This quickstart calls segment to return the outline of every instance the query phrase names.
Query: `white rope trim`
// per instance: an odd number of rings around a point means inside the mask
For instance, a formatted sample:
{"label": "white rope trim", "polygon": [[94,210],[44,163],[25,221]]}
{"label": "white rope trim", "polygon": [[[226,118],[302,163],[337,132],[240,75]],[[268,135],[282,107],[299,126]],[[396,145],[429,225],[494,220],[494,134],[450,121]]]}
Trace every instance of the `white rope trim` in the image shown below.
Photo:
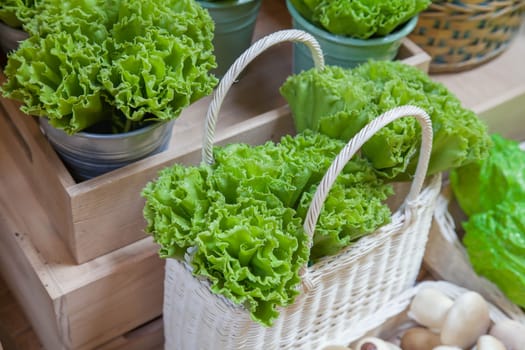
{"label": "white rope trim", "polygon": [[415,117],[420,123],[422,131],[422,140],[418,162],[414,178],[409,192],[405,200],[406,207],[410,207],[409,203],[415,200],[421,191],[426,175],[432,147],[432,126],[430,118],[426,112],[418,107],[408,105],[391,109],[373,120],[359,131],[347,144],[340,152],[331,165],[325,174],[315,193],[309,208],[304,224],[304,228],[312,243],[316,223],[320,214],[323,204],[334,182],[347,163],[363,145],[367,141],[382,128],[394,121],[402,117],[411,116]]}
{"label": "white rope trim", "polygon": [[206,115],[202,153],[201,157],[204,164],[213,164],[213,148],[215,132],[215,127],[220,109],[226,94],[244,68],[260,54],[270,47],[280,43],[290,41],[303,43],[309,48],[316,68],[320,69],[324,68],[324,57],[318,41],[311,35],[303,31],[294,29],[278,31],[264,37],[257,41],[240,56],[236,60],[228,70],[220,82],[214,94]]}

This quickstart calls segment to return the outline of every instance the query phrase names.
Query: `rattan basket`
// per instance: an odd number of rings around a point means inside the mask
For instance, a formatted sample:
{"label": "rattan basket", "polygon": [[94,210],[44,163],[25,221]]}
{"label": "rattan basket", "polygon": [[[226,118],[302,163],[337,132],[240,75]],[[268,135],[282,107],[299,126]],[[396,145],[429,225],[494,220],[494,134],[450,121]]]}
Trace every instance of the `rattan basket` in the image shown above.
{"label": "rattan basket", "polygon": [[420,13],[418,24],[409,37],[413,41],[431,56],[430,73],[437,73],[456,72],[470,69],[488,61],[505,51],[509,46],[519,31],[522,21],[525,5],[525,0],[447,0],[434,0],[426,11]]}
{"label": "rattan basket", "polygon": [[[370,235],[364,237],[334,256],[327,257],[302,270],[302,290],[293,305],[280,309],[280,315],[271,327],[265,327],[253,321],[247,311],[224,297],[211,292],[208,281],[194,277],[186,263],[173,259],[168,259],[166,265],[163,317],[166,349],[174,350],[225,349],[318,349],[332,341],[347,339],[348,332],[366,316],[376,311],[385,303],[413,286],[419,272],[435,203],[441,184],[441,175],[436,175],[424,181],[432,144],[432,130],[429,117],[418,107],[406,106],[392,110],[375,119],[353,138],[336,158],[321,182],[313,199],[304,224],[305,231],[311,238],[323,202],[333,182],[346,163],[373,134],[392,121],[403,116],[415,116],[422,126],[423,141],[417,169],[408,194],[398,194],[400,206],[391,217],[391,222]],[[261,52],[272,45],[286,41],[302,42],[308,45],[319,70],[323,65],[323,57],[316,40],[307,33],[296,30],[285,30],[270,35],[260,40],[239,57],[221,81],[208,110],[202,153],[203,163],[213,163],[214,130],[218,111],[227,91],[243,68]]]}

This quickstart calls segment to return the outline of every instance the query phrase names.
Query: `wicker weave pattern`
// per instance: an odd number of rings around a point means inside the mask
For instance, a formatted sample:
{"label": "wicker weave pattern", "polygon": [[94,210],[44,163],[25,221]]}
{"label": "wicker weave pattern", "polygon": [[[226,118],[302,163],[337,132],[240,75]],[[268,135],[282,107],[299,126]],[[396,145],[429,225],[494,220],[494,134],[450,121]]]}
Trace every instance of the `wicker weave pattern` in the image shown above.
{"label": "wicker weave pattern", "polygon": [[[428,164],[432,141],[432,131],[429,117],[421,109],[411,106],[404,106],[385,113],[374,120],[352,139],[336,158],[315,195],[304,225],[307,233],[311,236],[324,198],[323,191],[328,191],[334,179],[344,165],[378,129],[403,116],[415,116],[421,124],[423,139],[418,166],[410,191],[403,204],[392,216],[391,223],[382,227],[334,256],[327,257],[302,271],[303,289],[293,305],[280,310],[280,317],[268,328],[252,321],[248,312],[220,295],[212,293],[206,280],[200,280],[193,276],[186,263],[171,259],[167,259],[164,292],[164,311],[165,348],[170,350],[231,349],[316,349],[333,342],[344,341],[355,326],[368,315],[373,313],[391,299],[413,286],[420,268],[436,199],[439,194],[441,183],[441,175],[433,176],[427,183],[423,184]],[[228,89],[247,63],[266,48],[283,41],[301,41],[308,45],[320,70],[323,65],[322,55],[314,38],[301,31],[290,30],[275,33],[262,39],[240,57],[225,75],[215,93],[207,115],[202,155],[204,163],[213,164],[212,148],[216,121],[221,103]]]}
{"label": "wicker weave pattern", "polygon": [[441,1],[433,1],[428,9],[420,14],[418,24],[409,37],[432,57],[430,68],[430,73],[455,72],[470,69],[488,61],[505,51],[517,34],[522,23],[525,5],[525,0],[501,0],[489,1],[485,0]]}
{"label": "wicker weave pattern", "polygon": [[441,178],[437,175],[418,197],[409,226],[404,228],[407,218],[399,212],[394,215],[390,224],[383,227],[372,235],[364,237],[355,244],[336,255],[323,260],[308,269],[307,273],[313,289],[300,294],[293,305],[280,311],[281,315],[271,328],[266,328],[252,321],[246,311],[210,291],[207,282],[197,280],[181,262],[171,259],[167,260],[164,303],[165,348],[170,350],[181,349],[319,349],[329,344],[344,343],[367,316],[377,311],[395,297],[413,286],[419,270],[436,197],[439,192]]}

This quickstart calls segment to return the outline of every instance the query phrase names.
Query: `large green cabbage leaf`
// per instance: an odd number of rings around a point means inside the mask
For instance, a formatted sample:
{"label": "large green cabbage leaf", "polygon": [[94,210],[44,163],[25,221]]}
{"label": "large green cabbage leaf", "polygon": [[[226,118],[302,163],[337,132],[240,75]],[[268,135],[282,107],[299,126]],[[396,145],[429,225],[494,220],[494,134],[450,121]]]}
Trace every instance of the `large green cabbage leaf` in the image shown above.
{"label": "large green cabbage leaf", "polygon": [[494,208],[498,204],[505,201],[525,203],[525,152],[520,149],[519,145],[516,141],[504,138],[494,133],[492,137],[493,145],[487,158],[453,170],[450,174],[450,181],[455,197],[463,210],[468,216],[487,211]]}
{"label": "large green cabbage leaf", "polygon": [[393,32],[396,28],[428,7],[431,2],[430,0],[396,0],[392,1],[374,0],[290,0],[299,13],[309,21],[331,33],[339,35],[362,39],[384,36]]}
{"label": "large green cabbage leaf", "polygon": [[1,89],[4,96],[19,100],[25,113],[48,118],[51,125],[73,134],[103,122],[112,126],[111,132],[126,132],[140,127],[149,122],[177,118],[185,107],[211,92],[218,80],[208,73],[216,66],[212,43],[214,24],[207,11],[192,0],[128,0],[45,0],[35,6],[35,14],[24,27],[30,33],[30,39],[23,42],[17,50],[9,56],[5,71],[7,80]]}
{"label": "large green cabbage leaf", "polygon": [[313,194],[324,174],[345,143],[308,130],[295,136],[284,136],[279,143],[268,142],[263,145],[232,144],[214,149],[215,164],[208,166],[188,167],[178,164],[162,170],[156,180],[147,184],[142,193],[146,200],[144,216],[148,224],[146,229],[160,246],[159,256],[190,260],[195,275],[207,277],[214,292],[224,295],[234,302],[245,306],[250,312],[253,319],[269,326],[278,315],[277,307],[291,304],[298,292],[299,270],[309,261],[314,262],[325,256],[335,254],[362,236],[373,231],[390,220],[390,210],[383,202],[393,191],[391,186],[383,183],[366,160],[358,158],[349,162],[335,183],[322,210],[315,230],[312,249],[302,225]]}
{"label": "large green cabbage leaf", "polygon": [[[521,307],[525,307],[525,200],[519,201],[506,201],[496,205],[490,210],[473,215],[463,226],[466,233],[463,239],[465,245],[474,270],[497,285],[508,298]],[[498,186],[495,182],[492,186]]]}
{"label": "large green cabbage leaf", "polygon": [[[433,145],[428,174],[432,174],[467,164],[486,157],[491,143],[484,123],[470,110],[463,107],[458,99],[441,84],[433,81],[428,75],[414,67],[399,62],[379,61],[370,61],[351,70],[335,66],[327,66],[324,70],[312,69],[289,77],[282,86],[280,91],[287,101],[292,111],[297,130],[313,129],[327,135],[347,141],[369,122],[381,114],[395,107],[408,104],[420,107],[430,115],[433,126]],[[419,125],[414,118],[402,118],[379,131],[362,149],[362,153],[374,166],[381,175],[390,179],[405,180],[413,175],[421,142]]]}

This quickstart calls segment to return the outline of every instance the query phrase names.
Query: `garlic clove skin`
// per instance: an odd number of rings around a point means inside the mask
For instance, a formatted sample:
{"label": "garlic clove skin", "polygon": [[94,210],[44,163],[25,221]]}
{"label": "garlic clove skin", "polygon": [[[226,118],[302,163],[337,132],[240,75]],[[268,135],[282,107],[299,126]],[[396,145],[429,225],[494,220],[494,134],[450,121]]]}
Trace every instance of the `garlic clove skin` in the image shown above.
{"label": "garlic clove skin", "polygon": [[329,345],[324,347],[323,346],[322,350],[351,350],[350,348],[345,346],[339,345]]}
{"label": "garlic clove skin", "polygon": [[434,333],[428,329],[423,327],[413,327],[404,332],[400,342],[401,349],[406,350],[431,350],[435,347],[441,344],[440,337],[439,335]]}
{"label": "garlic clove skin", "polygon": [[440,345],[440,346],[435,347],[431,350],[463,350],[462,348],[455,346],[444,345]]}
{"label": "garlic clove skin", "polygon": [[437,333],[441,330],[445,318],[448,311],[453,305],[454,301],[440,291],[434,288],[423,288],[417,292],[412,301],[409,308],[408,316],[419,324],[428,328]]}
{"label": "garlic clove skin", "polygon": [[503,343],[507,350],[525,350],[525,325],[514,320],[505,320],[497,323],[493,325],[488,334],[493,336]]}
{"label": "garlic clove skin", "polygon": [[358,342],[355,347],[356,350],[401,350],[399,347],[393,344],[376,337],[365,337]]}
{"label": "garlic clove skin", "polygon": [[491,320],[490,320],[488,304],[481,295],[473,291],[469,291],[458,297],[448,312],[442,327],[440,338],[443,345],[447,345],[456,346],[465,349],[471,348],[476,342],[479,337],[487,332],[490,326]]}
{"label": "garlic clove skin", "polygon": [[479,350],[506,350],[506,348],[504,344],[499,340],[493,336],[489,335],[482,335],[478,340],[476,345],[476,349]]}

